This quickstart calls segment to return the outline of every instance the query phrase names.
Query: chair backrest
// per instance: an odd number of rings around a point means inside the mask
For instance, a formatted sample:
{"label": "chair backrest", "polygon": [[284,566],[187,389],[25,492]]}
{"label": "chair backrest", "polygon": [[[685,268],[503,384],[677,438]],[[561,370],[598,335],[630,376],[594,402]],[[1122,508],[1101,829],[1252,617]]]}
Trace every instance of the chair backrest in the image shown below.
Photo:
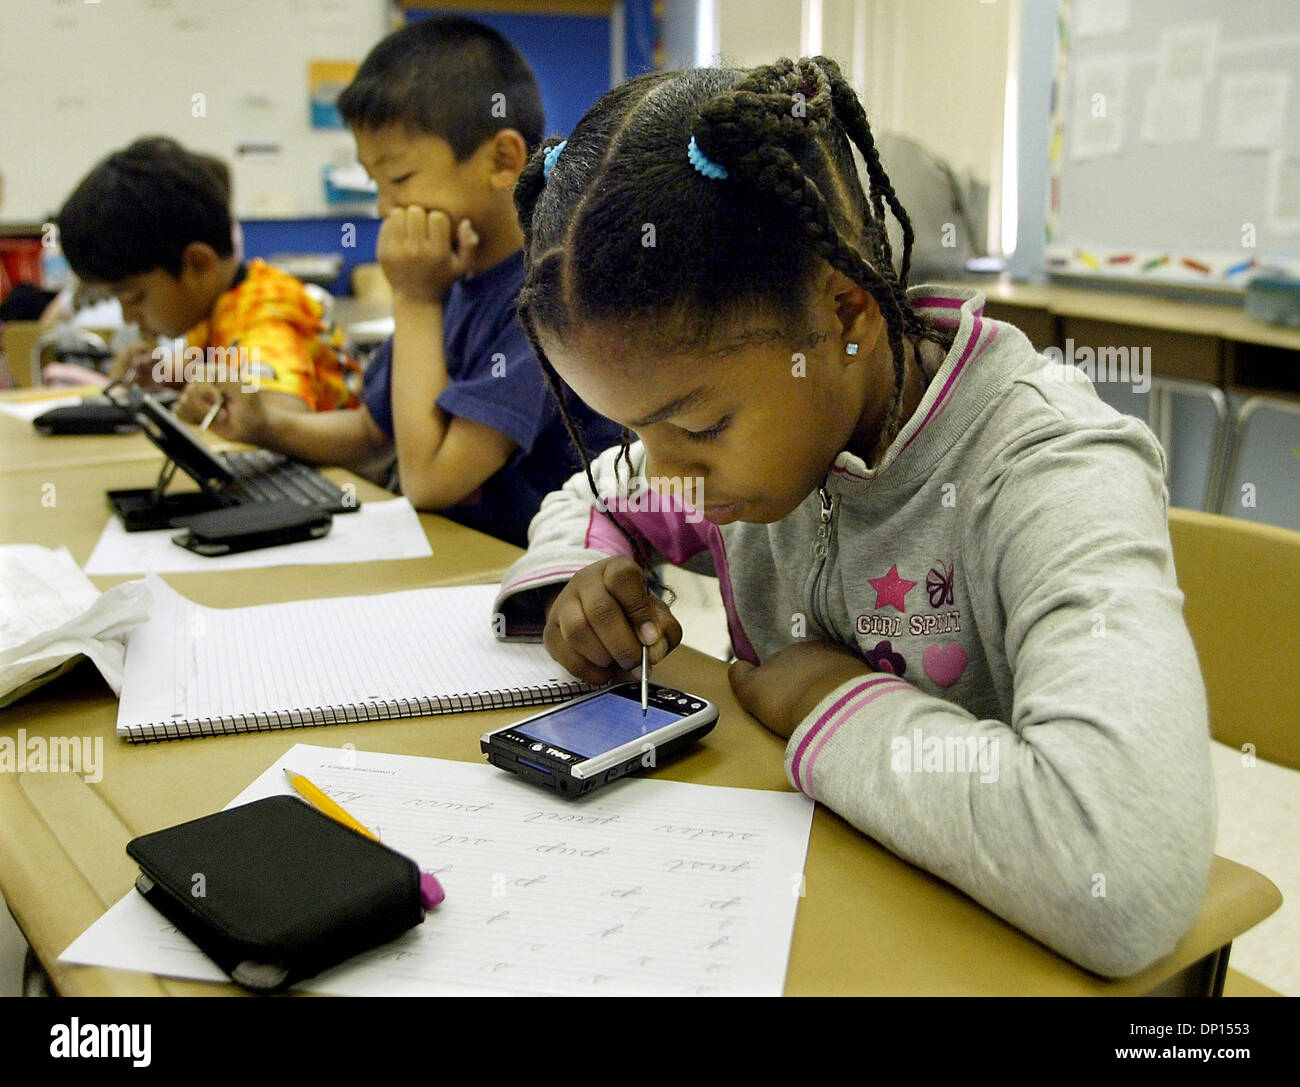
{"label": "chair backrest", "polygon": [[393,300],[391,287],[379,264],[375,263],[354,265],[351,274],[351,282],[353,297],[360,301],[370,301],[387,303],[390,307]]}
{"label": "chair backrest", "polygon": [[103,336],[92,330],[68,324],[63,324],[42,334],[31,348],[31,365],[33,374],[39,376],[39,384],[63,383],[58,370],[53,368],[65,362],[89,369],[102,367],[106,372],[113,356]]}
{"label": "chair backrest", "polygon": [[1151,380],[1148,422],[1163,446],[1168,460],[1170,501],[1175,505],[1212,512],[1219,512],[1224,465],[1228,454],[1232,422],[1224,392],[1208,382],[1153,376]]}
{"label": "chair backrest", "polygon": [[304,289],[307,294],[322,305],[322,319],[327,325],[333,321],[334,297],[329,291],[315,283],[304,283]]}
{"label": "chair backrest", "polygon": [[1232,422],[1224,392],[1207,382],[1151,376],[1149,389],[1142,391],[1125,382],[1097,381],[1094,387],[1100,399],[1118,411],[1141,419],[1149,425],[1164,449],[1167,458],[1170,501],[1180,506],[1218,512],[1220,508],[1220,493],[1232,426]]}
{"label": "chair backrest", "polygon": [[32,348],[41,337],[45,330],[38,321],[14,321],[5,323],[2,334],[4,351],[9,363],[16,387],[27,387],[39,384],[39,367],[32,369]]}
{"label": "chair backrest", "polygon": [[1184,595],[1184,616],[1196,648],[1208,694],[1211,733],[1217,741],[1239,749],[1249,743],[1258,757],[1300,770],[1300,589],[1300,532],[1172,506],[1169,512],[1169,528],[1179,585]]}
{"label": "chair backrest", "polygon": [[1237,412],[1220,513],[1233,517],[1300,530],[1300,404],[1270,396],[1252,396],[1243,402]]}

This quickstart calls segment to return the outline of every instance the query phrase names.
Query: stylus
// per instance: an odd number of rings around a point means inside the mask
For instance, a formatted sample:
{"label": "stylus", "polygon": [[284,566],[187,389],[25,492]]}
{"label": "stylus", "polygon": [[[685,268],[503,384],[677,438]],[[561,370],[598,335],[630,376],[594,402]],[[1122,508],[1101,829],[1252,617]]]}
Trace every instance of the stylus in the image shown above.
{"label": "stylus", "polygon": [[200,425],[200,430],[205,431],[209,428],[216,416],[224,405],[225,396],[223,392],[218,398],[211,407]]}
{"label": "stylus", "polygon": [[647,715],[648,705],[649,666],[648,646],[643,646],[642,651],[641,680],[641,705],[643,717]]}

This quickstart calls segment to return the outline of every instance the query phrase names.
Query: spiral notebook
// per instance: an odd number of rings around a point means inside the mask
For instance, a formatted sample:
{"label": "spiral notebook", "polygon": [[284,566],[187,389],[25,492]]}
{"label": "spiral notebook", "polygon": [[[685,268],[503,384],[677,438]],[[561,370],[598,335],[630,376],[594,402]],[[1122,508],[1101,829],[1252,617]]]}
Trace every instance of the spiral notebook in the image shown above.
{"label": "spiral notebook", "polygon": [[377,720],[554,702],[592,689],[564,672],[539,644],[498,642],[492,633],[492,609],[496,585],[450,587],[225,609],[200,606],[177,593],[158,577],[148,578],[152,599],[148,620],[130,633],[117,724],[117,735],[133,742]]}

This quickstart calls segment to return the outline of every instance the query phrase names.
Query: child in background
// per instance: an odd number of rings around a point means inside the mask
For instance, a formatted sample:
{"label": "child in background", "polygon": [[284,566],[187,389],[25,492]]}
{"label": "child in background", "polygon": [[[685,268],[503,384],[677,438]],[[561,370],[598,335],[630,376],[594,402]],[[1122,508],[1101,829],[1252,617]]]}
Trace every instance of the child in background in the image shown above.
{"label": "child in background", "polygon": [[[514,308],[524,275],[523,238],[512,199],[513,188],[543,130],[543,110],[535,78],[522,55],[498,33],[466,18],[422,19],[388,37],[373,49],[337,103],[356,140],[359,159],[378,185],[381,226],[376,255],[393,289],[395,332],[366,368],[361,411],[325,417],[290,417],[258,398],[229,389],[212,429],[226,437],[274,448],[303,460],[351,467],[395,447],[401,489],[415,505],[520,545],[542,498],[566,479],[579,464]],[[602,448],[618,439],[620,429],[575,403],[569,419],[587,443]],[[178,410],[191,421],[202,418],[223,390],[204,385],[187,390]]]}
{"label": "child in background", "polygon": [[[60,241],[71,268],[86,285],[106,285],[122,304],[124,322],[137,324],[145,339],[186,337],[186,349],[199,348],[209,360],[216,349],[224,361],[232,348],[249,361],[248,371],[235,385],[257,384],[269,404],[286,413],[325,412],[357,403],[351,384],[359,384],[359,371],[322,321],[322,307],[297,280],[260,260],[244,263],[235,250],[228,186],[208,156],[191,153],[169,138],[145,137],[100,162],[69,197],[58,217]],[[119,370],[147,368],[156,382],[175,385],[184,381],[185,359],[172,356],[162,368],[138,355],[121,361]]]}
{"label": "child in background", "polygon": [[[907,860],[935,873],[1068,958],[1101,975],[1132,975],[1171,951],[1202,906],[1215,832],[1204,686],[1181,611],[1167,529],[1163,455],[1146,426],[1103,405],[1091,385],[1038,355],[1020,330],[982,316],[983,295],[974,288],[907,287],[912,230],[879,160],[863,108],[833,61],[819,58],[743,71],[705,70],[647,75],[608,92],[562,144],[538,149],[516,192],[527,237],[528,274],[519,310],[547,373],[641,438],[627,450],[608,450],[544,503],[531,527],[529,552],[505,575],[498,604],[509,637],[540,631],[551,654],[574,675],[595,684],[626,678],[646,645],[656,663],[680,641],[681,629],[664,603],[646,591],[644,570],[655,562],[713,561],[737,658],[729,674],[740,704],[784,738],[789,781]],[[689,504],[629,500],[647,479],[680,486]],[[896,271],[885,228],[886,208],[902,226],[905,247]],[[851,144],[867,163],[869,192],[858,183]],[[656,246],[643,246],[645,223],[655,226]]]}

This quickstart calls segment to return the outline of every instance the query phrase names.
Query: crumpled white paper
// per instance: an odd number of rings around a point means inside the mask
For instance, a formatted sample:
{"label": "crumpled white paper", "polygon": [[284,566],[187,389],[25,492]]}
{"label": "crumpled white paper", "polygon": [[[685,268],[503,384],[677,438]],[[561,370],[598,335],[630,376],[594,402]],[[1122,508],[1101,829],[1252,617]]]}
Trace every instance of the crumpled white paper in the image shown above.
{"label": "crumpled white paper", "polygon": [[101,594],[80,569],[65,547],[55,551],[36,545],[0,545],[0,707],[6,706],[48,679],[52,679],[81,655],[91,659],[116,695],[120,692],[124,669],[126,638],[130,629],[147,618],[150,596],[144,581],[125,582]]}

